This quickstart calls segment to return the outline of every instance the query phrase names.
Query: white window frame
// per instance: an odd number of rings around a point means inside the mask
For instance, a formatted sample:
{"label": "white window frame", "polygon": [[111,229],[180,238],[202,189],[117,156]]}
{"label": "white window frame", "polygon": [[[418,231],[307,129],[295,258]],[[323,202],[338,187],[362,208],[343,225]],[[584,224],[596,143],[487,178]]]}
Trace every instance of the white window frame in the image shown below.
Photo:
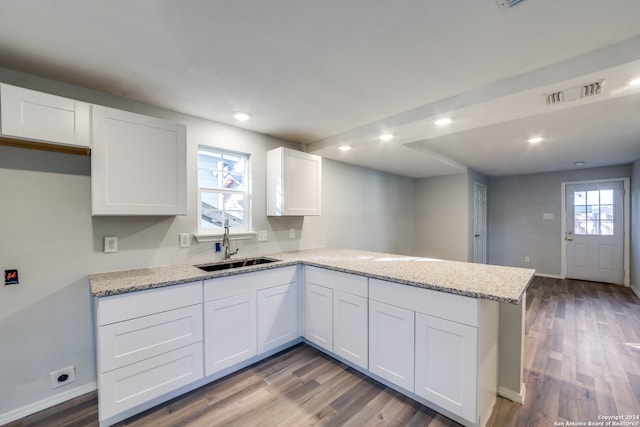
{"label": "white window frame", "polygon": [[245,157],[246,161],[244,174],[245,178],[246,186],[245,190],[228,190],[217,188],[201,187],[199,177],[197,175],[197,232],[195,236],[198,242],[215,241],[221,240],[223,235],[223,229],[217,230],[210,230],[202,229],[202,194],[208,192],[215,193],[244,194],[244,198],[245,202],[243,208],[244,227],[242,229],[230,228],[230,236],[234,239],[252,238],[256,234],[253,230],[251,214],[252,196],[251,157],[250,153],[238,152],[207,145],[198,145],[197,169],[200,170],[199,154],[201,150],[208,151],[215,154]]}

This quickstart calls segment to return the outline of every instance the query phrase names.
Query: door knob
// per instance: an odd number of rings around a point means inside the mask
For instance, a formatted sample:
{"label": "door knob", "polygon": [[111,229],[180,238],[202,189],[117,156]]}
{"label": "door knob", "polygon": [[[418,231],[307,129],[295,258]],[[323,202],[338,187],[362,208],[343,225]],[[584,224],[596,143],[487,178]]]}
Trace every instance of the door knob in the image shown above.
{"label": "door knob", "polygon": [[476,238],[480,237],[480,234],[475,234],[474,237]]}

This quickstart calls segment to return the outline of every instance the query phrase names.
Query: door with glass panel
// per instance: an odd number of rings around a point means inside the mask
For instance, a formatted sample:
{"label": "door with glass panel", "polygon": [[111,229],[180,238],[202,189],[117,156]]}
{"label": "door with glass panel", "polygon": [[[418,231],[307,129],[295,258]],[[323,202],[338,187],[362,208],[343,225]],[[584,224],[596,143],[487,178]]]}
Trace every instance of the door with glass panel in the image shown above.
{"label": "door with glass panel", "polygon": [[568,184],[565,189],[566,203],[566,226],[565,230],[566,252],[566,277],[577,279],[620,284],[624,283],[624,211],[623,207],[624,191],[623,181],[592,183]]}

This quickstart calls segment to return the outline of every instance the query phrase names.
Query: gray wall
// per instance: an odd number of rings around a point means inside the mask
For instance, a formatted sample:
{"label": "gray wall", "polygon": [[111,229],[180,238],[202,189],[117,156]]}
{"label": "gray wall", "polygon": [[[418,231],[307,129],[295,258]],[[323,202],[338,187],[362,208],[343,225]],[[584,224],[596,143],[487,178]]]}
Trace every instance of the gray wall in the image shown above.
{"label": "gray wall", "polygon": [[640,158],[632,164],[631,193],[631,236],[632,234],[631,243],[631,284],[636,294],[640,297]]}
{"label": "gray wall", "polygon": [[[0,81],[73,98],[186,123],[188,127],[188,215],[179,217],[90,217],[90,158],[86,157],[0,146],[0,198],[2,205],[0,216],[0,270],[18,268],[20,273],[20,286],[0,286],[0,419],[8,413],[92,386],[95,381],[95,361],[93,323],[88,277],[90,273],[176,263],[193,263],[217,259],[212,243],[193,244],[188,250],[178,248],[178,233],[196,231],[196,150],[199,143],[251,153],[253,184],[253,228],[268,231],[269,241],[259,243],[254,239],[234,241],[243,256],[324,246],[335,246],[411,254],[414,217],[414,180],[327,160],[323,161],[323,215],[319,217],[268,218],[265,214],[265,151],[281,145],[297,149],[299,145],[225,125],[30,76],[0,69]],[[49,372],[69,366],[76,365],[77,382],[52,391],[50,385]],[[119,252],[114,254],[101,253],[105,234],[119,236]],[[296,228],[296,239],[289,239],[289,228]]]}
{"label": "gray wall", "polygon": [[[569,171],[490,178],[488,192],[488,229],[489,243],[488,260],[490,264],[532,268],[536,269],[537,273],[555,276],[561,275],[561,182],[631,177],[631,165],[623,165],[609,167],[580,169]],[[543,220],[543,213],[553,213],[553,220]],[[525,255],[530,257],[530,263],[526,264],[524,260]]]}
{"label": "gray wall", "polygon": [[415,189],[415,255],[419,256],[461,261],[467,261],[469,254],[469,174],[457,174],[420,179],[416,180]]}

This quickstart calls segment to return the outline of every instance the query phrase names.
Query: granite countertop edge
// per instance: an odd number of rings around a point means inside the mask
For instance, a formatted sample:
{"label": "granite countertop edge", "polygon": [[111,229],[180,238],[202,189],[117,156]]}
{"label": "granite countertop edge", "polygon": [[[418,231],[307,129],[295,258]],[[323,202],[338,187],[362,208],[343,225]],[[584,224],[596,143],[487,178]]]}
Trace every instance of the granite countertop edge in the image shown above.
{"label": "granite countertop edge", "polygon": [[[118,295],[133,292],[182,284],[196,281],[219,278],[295,265],[304,265],[327,269],[406,285],[464,296],[513,304],[519,304],[533,277],[533,270],[529,270],[531,274],[526,284],[521,285],[522,289],[518,298],[497,295],[498,292],[487,293],[431,284],[427,281],[422,282],[395,276],[370,272],[334,265],[330,263],[304,259],[304,255],[296,256],[297,252],[263,256],[267,258],[276,259],[275,262],[212,272],[207,272],[189,264],[180,264],[93,274],[89,275],[92,296],[97,298]],[[420,257],[404,257],[390,254],[400,260],[420,260]],[[285,255],[294,257],[290,259],[280,259]],[[503,267],[508,270],[513,267]]]}

